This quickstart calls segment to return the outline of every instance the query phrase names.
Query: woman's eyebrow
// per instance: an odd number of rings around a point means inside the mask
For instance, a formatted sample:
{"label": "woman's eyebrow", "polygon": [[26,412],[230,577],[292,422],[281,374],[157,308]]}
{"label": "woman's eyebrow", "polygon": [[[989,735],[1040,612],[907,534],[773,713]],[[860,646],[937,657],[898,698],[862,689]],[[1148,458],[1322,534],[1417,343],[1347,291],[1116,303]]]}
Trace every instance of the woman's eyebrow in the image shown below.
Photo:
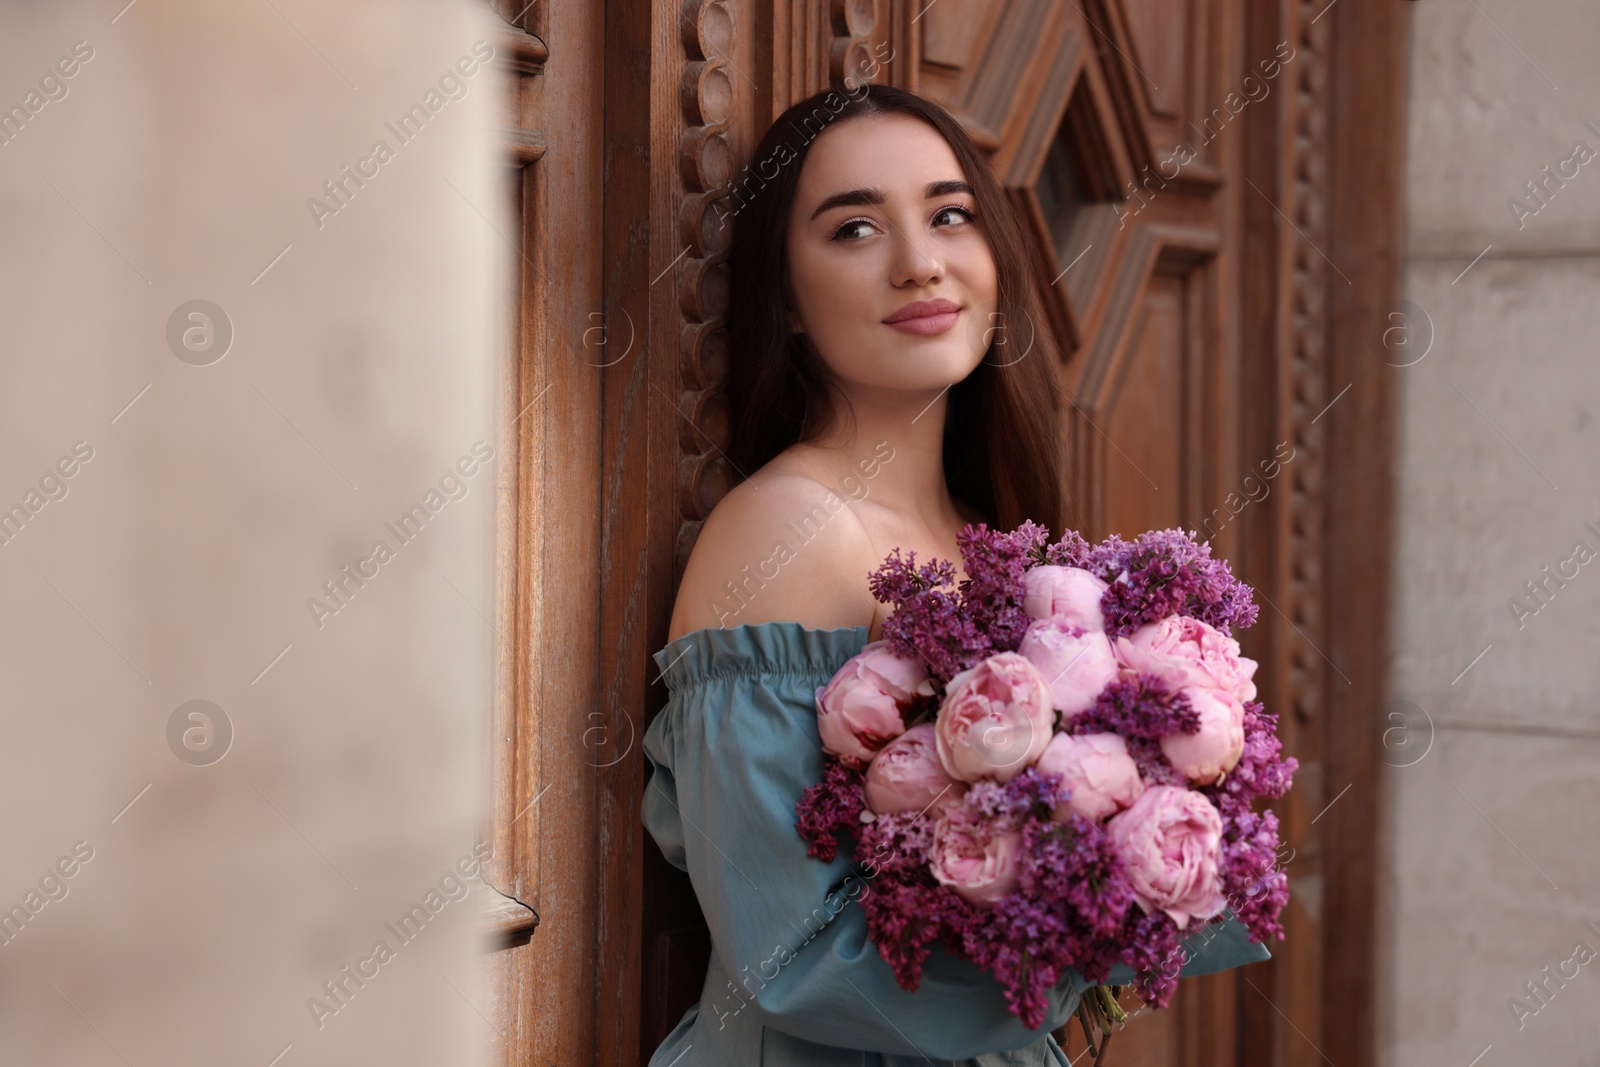
{"label": "woman's eyebrow", "polygon": [[[828,210],[842,206],[875,205],[883,203],[887,195],[878,187],[865,187],[834,194],[824,199],[809,218],[813,220]],[[932,199],[957,193],[975,194],[970,184],[963,180],[952,179],[930,182],[924,189],[925,199]]]}

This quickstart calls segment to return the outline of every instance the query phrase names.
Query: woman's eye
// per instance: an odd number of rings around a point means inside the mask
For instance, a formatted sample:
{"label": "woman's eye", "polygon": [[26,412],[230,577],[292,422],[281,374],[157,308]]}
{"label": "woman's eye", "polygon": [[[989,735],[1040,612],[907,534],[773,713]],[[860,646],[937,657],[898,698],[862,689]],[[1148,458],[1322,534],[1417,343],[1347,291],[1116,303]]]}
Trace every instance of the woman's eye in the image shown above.
{"label": "woman's eye", "polygon": [[831,240],[837,240],[848,239],[852,236],[858,236],[860,235],[849,234],[853,227],[862,227],[871,225],[867,219],[852,219],[842,224],[833,234]]}
{"label": "woman's eye", "polygon": [[[856,231],[856,227],[871,227],[875,224],[869,218],[855,218],[847,221],[835,230],[830,240],[836,241],[858,239],[867,235],[866,232]],[[956,223],[973,222],[977,217],[975,213],[964,207],[956,205],[949,205],[938,210],[933,217],[936,226],[940,220],[952,215],[956,216]]]}

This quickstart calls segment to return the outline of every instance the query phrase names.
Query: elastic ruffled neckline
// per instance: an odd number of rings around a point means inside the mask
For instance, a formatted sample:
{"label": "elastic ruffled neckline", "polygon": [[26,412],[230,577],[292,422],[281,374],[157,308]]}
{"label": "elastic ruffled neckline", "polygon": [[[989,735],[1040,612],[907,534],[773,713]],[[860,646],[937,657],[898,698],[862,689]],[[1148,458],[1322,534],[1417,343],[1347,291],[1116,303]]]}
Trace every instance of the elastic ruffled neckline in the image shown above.
{"label": "elastic ruffled neckline", "polygon": [[669,691],[675,692],[710,678],[723,674],[808,673],[829,676],[867,644],[871,628],[866,625],[815,630],[793,621],[770,621],[762,623],[703,628],[682,635],[653,654],[653,659]]}

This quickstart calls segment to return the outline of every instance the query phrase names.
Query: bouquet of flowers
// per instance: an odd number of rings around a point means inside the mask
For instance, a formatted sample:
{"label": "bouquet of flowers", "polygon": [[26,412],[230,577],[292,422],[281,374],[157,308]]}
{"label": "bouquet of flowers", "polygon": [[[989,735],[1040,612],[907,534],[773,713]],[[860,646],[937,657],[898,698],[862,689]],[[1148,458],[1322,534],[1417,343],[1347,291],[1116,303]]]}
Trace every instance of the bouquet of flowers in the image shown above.
{"label": "bouquet of flowers", "polygon": [[1050,545],[1048,529],[1028,521],[1010,534],[970,524],[958,536],[966,577],[956,589],[953,565],[939,560],[919,566],[896,549],[869,578],[875,598],[895,606],[879,640],[870,643],[815,692],[826,773],[796,804],[797,830],[814,858],[832,862],[846,833],[870,881],[861,898],[871,937],[903,988],[914,991],[933,943],[979,964],[1002,984],[1010,1010],[1033,1029],[1043,1022],[1050,991],[1070,966],[1094,985],[1079,1009],[1103,1029],[1124,1017],[1104,982],[1117,962],[1136,971],[1135,986],[1145,1003],[1165,1008],[1177,984],[1182,942],[1230,906],[1256,942],[1284,935],[1277,918],[1287,900],[1287,875],[1276,867],[1278,824],[1273,811],[1256,812],[1252,802],[1285,794],[1298,761],[1281,758],[1275,718],[1256,699],[1255,662],[1241,656],[1231,629],[1255,623],[1252,589],[1178,528],[1148,532],[1130,543],[1115,536],[1093,546],[1072,530]]}

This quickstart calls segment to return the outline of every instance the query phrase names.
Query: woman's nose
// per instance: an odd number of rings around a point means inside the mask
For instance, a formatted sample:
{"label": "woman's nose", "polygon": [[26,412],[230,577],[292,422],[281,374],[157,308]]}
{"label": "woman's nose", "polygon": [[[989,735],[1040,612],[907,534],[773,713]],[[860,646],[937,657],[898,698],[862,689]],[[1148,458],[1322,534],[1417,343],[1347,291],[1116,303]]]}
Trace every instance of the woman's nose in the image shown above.
{"label": "woman's nose", "polygon": [[925,234],[906,229],[898,223],[890,230],[894,249],[891,265],[892,281],[895,285],[904,287],[926,284],[941,276],[943,272],[943,262],[934,249],[932,240]]}

